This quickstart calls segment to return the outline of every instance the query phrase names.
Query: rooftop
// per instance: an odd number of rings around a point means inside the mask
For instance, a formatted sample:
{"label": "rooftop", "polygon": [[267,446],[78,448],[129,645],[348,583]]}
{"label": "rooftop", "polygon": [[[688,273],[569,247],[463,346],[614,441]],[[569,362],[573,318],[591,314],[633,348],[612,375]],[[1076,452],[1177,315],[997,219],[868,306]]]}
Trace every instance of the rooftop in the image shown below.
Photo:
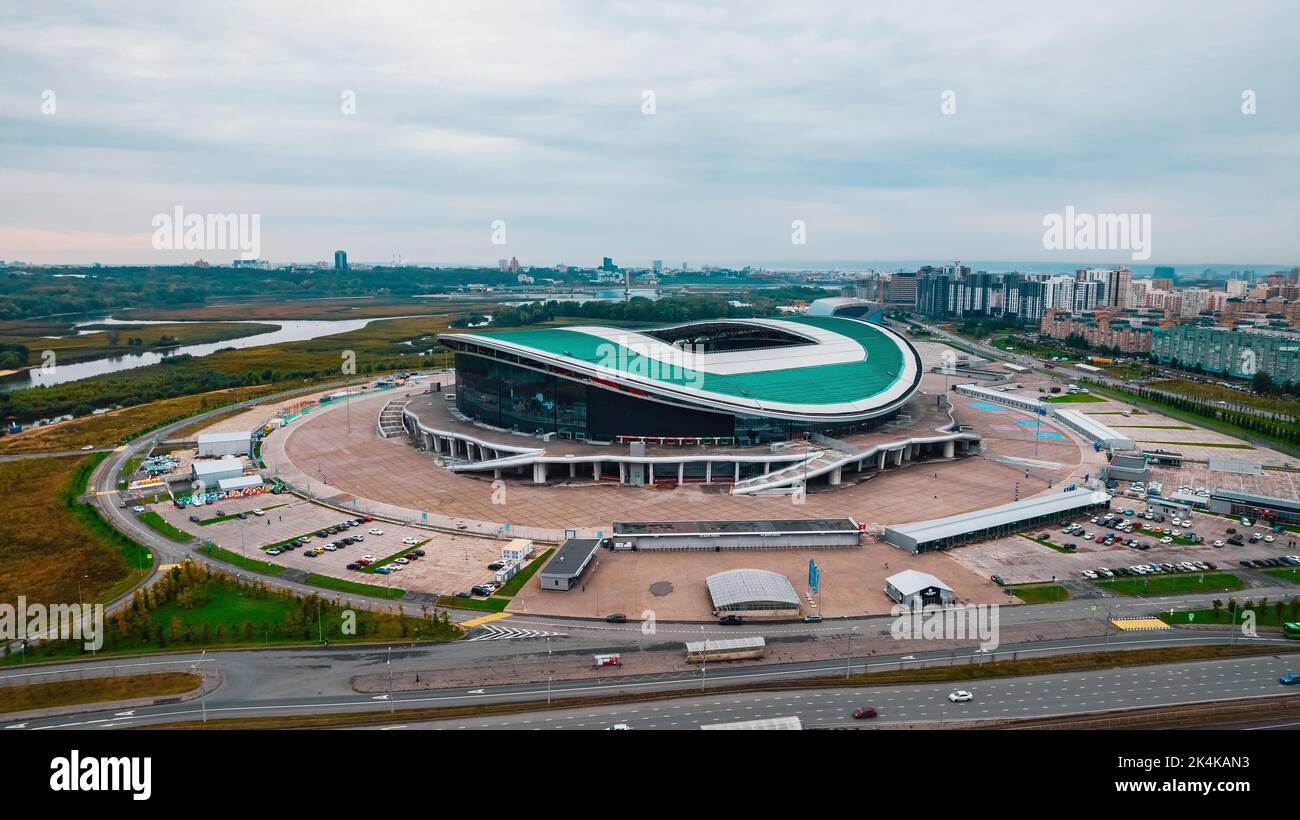
{"label": "rooftop", "polygon": [[592,326],[515,330],[478,334],[443,334],[439,339],[463,341],[521,355],[539,356],[593,375],[623,379],[637,385],[672,389],[678,395],[721,398],[729,407],[765,411],[851,414],[871,410],[906,397],[919,381],[920,357],[902,336],[882,326],[843,317],[807,316],[776,319],[711,320],[709,326],[761,327],[798,336],[803,342],[764,349],[693,353],[667,343],[650,334],[622,328]]}
{"label": "rooftop", "polygon": [[1052,493],[969,513],[890,527],[891,531],[914,538],[918,543],[925,543],[945,538],[954,537],[1003,525],[1015,524],[1028,519],[1065,512],[1079,508],[1108,502],[1112,496],[1105,493],[1081,488],[1066,492]]}
{"label": "rooftop", "polygon": [[637,535],[655,536],[662,535],[786,533],[858,532],[858,526],[851,518],[837,519],[769,520],[734,521],[728,520],[661,522],[613,522],[613,530],[616,536]]}
{"label": "rooftop", "polygon": [[938,588],[952,592],[952,588],[933,575],[915,569],[908,569],[886,578],[886,582],[897,590],[904,596],[909,596],[930,588]]}
{"label": "rooftop", "polygon": [[780,573],[752,568],[740,568],[721,572],[708,576],[706,582],[716,610],[737,609],[799,609],[801,602],[788,578]]}
{"label": "rooftop", "polygon": [[566,540],[541,570],[541,575],[548,576],[575,577],[581,573],[591,557],[601,545],[602,539],[575,539]]}

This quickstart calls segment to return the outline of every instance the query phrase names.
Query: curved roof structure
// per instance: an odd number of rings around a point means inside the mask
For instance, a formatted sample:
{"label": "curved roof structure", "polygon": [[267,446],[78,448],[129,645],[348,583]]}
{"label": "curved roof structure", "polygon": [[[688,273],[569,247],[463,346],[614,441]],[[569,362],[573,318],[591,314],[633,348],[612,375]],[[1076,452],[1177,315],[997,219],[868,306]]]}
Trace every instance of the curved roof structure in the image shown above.
{"label": "curved roof structure", "polygon": [[719,611],[733,611],[791,609],[798,610],[802,603],[786,575],[766,570],[743,568],[721,572],[707,577],[706,581],[715,609]]}
{"label": "curved roof structure", "polygon": [[885,327],[854,319],[830,316],[774,319],[718,319],[646,331],[596,326],[515,330],[486,333],[440,334],[439,340],[452,350],[487,356],[646,398],[719,411],[807,421],[851,421],[883,415],[900,408],[919,386],[922,370],[919,354],[903,336]]}

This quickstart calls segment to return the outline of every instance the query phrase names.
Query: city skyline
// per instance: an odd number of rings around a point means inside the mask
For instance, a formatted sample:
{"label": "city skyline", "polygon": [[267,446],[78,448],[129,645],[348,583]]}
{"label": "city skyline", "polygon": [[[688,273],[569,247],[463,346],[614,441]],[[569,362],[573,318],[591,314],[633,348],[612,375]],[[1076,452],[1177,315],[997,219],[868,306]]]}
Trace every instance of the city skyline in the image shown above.
{"label": "city skyline", "polygon": [[746,8],[744,12],[673,4],[558,15],[539,7],[484,4],[423,15],[400,3],[373,11],[325,2],[307,19],[244,6],[182,12],[159,2],[119,10],[77,5],[6,10],[0,32],[0,171],[10,195],[0,207],[0,257],[37,263],[172,264],[229,259],[235,254],[153,249],[149,243],[154,215],[172,212],[259,214],[263,259],[319,260],[344,247],[356,262],[487,265],[513,255],[526,264],[588,264],[611,251],[630,259],[815,267],[836,260],[1031,259],[1080,265],[1131,264],[1131,250],[1047,251],[1043,220],[1064,211],[1150,216],[1150,263],[1199,266],[1201,259],[1279,259],[1278,263],[1218,263],[1281,268],[1300,255],[1294,232],[1300,176],[1295,149],[1300,103],[1287,83],[1300,66],[1289,41],[1298,13],[1281,3],[1259,2],[1183,17],[1173,4],[1101,4],[1082,9],[969,8],[953,3],[924,18],[902,10]]}

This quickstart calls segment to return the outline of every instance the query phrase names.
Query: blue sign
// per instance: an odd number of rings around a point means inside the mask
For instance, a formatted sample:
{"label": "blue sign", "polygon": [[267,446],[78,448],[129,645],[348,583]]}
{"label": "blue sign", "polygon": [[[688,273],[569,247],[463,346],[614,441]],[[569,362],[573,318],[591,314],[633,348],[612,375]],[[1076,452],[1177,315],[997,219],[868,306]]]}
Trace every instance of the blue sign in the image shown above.
{"label": "blue sign", "polygon": [[819,591],[820,570],[813,559],[809,559],[808,586],[815,592]]}
{"label": "blue sign", "polygon": [[421,513],[421,517],[423,521],[427,521],[427,511],[425,511]]}

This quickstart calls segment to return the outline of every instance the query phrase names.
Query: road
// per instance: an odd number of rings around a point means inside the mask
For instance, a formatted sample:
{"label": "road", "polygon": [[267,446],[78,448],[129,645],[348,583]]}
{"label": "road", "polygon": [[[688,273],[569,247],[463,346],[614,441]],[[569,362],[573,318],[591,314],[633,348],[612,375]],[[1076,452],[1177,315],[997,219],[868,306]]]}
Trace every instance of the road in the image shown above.
{"label": "road", "polygon": [[[449,644],[394,646],[390,657],[387,647],[346,647],[208,652],[201,662],[222,675],[223,684],[202,701],[134,708],[128,722],[120,720],[119,710],[89,707],[74,714],[5,724],[4,728],[34,729],[123,726],[200,719],[205,709],[209,717],[288,716],[337,712],[372,711],[546,699],[548,693],[557,702],[567,698],[618,693],[648,693],[784,681],[797,688],[801,678],[836,676],[845,674],[988,662],[1113,649],[1136,649],[1228,643],[1224,632],[1169,631],[1116,633],[1107,639],[1098,636],[1004,646],[984,656],[972,650],[917,652],[911,655],[875,656],[754,665],[717,663],[687,671],[648,675],[618,675],[605,678],[527,682],[506,685],[394,692],[391,701],[387,694],[358,693],[351,688],[355,676],[410,672],[435,675],[438,669],[510,662],[510,657],[544,650],[538,641],[458,642]],[[152,669],[138,664],[162,664],[162,659],[121,659],[40,667],[40,673],[56,670],[77,670],[84,675],[97,665],[103,674],[154,671],[200,663],[199,653],[167,655],[168,666]],[[0,686],[29,682],[34,669],[10,669],[0,675]],[[1291,654],[1278,661],[1287,671],[1300,671],[1300,659]],[[1279,639],[1236,639],[1236,643],[1257,642],[1264,646],[1289,645]],[[1216,661],[1227,666],[1254,663],[1255,657]],[[109,670],[111,664],[137,664],[128,669]]]}
{"label": "road", "polygon": [[[796,714],[814,726],[847,723],[853,707],[869,705],[881,710],[880,723],[1050,716],[1128,707],[1145,707],[1219,699],[1288,694],[1277,677],[1300,668],[1296,655],[1262,655],[1248,657],[971,682],[798,690],[799,677],[841,675],[846,669],[844,661],[823,661],[755,667],[718,665],[685,675],[553,682],[549,691],[555,708],[507,715],[410,724],[440,728],[598,728],[617,721],[637,728],[690,728],[697,724]],[[547,683],[405,693],[366,695],[343,690],[347,674],[385,669],[385,651],[371,650],[234,653],[207,659],[231,681],[203,700],[123,710],[89,708],[77,714],[5,723],[3,730],[118,728],[209,718],[295,716],[326,713],[379,712],[413,708],[547,700]],[[701,696],[596,707],[563,708],[565,698],[618,693],[644,693],[704,689]],[[279,677],[261,685],[243,677],[236,667],[256,655],[284,655]],[[1111,643],[1134,648],[1219,641],[1223,638],[1188,635],[1129,635]],[[867,668],[878,672],[905,665],[948,665],[948,653],[919,654],[913,663],[896,658],[870,658]],[[762,681],[790,681],[789,690],[707,693],[708,689]],[[1099,648],[1097,639],[1057,642],[1041,651],[1070,652]],[[949,704],[946,694],[960,687],[976,694],[972,704]],[[856,659],[852,671],[861,672],[867,659]],[[322,682],[322,669],[332,672]]]}

